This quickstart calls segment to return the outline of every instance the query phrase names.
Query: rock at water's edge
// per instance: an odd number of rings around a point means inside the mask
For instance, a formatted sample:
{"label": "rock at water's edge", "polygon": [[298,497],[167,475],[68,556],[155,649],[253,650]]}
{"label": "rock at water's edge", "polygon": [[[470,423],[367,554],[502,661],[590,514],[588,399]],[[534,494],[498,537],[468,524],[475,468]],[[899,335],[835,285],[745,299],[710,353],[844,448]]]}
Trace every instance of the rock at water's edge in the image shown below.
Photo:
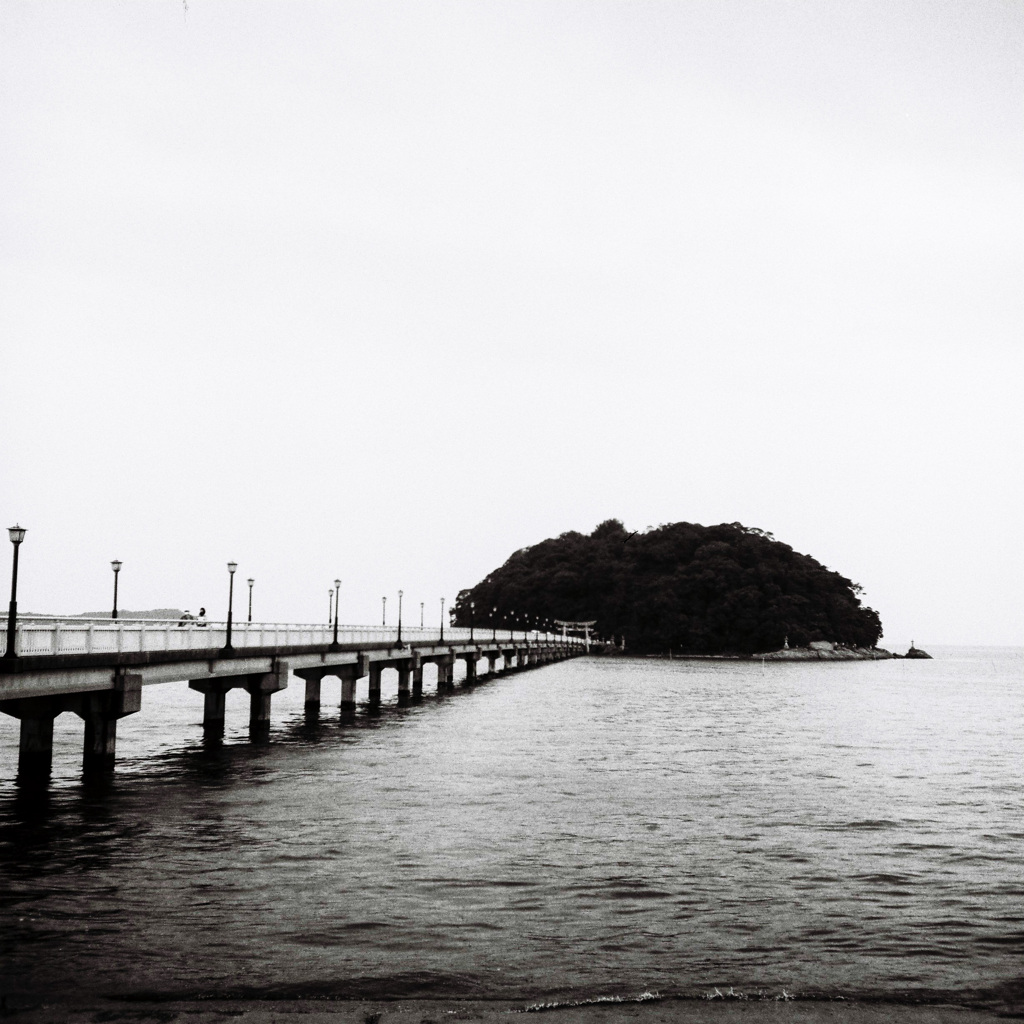
{"label": "rock at water's edge", "polygon": [[776,651],[753,656],[766,660],[807,661],[812,660],[880,660],[894,658],[892,652],[879,648],[870,648],[839,645],[827,645],[823,642],[819,642],[807,648],[786,648]]}
{"label": "rock at water's edge", "polygon": [[911,646],[908,651],[903,657],[906,659],[932,659],[932,656],[922,649]]}

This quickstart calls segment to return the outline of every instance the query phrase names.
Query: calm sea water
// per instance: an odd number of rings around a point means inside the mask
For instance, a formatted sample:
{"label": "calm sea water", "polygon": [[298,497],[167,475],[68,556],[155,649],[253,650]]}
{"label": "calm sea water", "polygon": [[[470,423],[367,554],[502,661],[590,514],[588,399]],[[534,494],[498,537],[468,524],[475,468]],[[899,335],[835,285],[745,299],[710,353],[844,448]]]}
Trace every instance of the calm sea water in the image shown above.
{"label": "calm sea water", "polygon": [[0,980],[7,993],[76,988],[110,993],[570,997],[643,991],[696,994],[718,987],[889,996],[923,993],[954,999],[1020,979],[1024,962],[1024,652],[1016,649],[948,649],[932,662],[789,664],[583,659],[517,674],[437,699],[428,684],[424,703],[403,710],[387,702],[380,716],[340,725],[335,681],[325,682],[321,723],[304,723],[301,684],[275,697],[273,742],[265,748],[246,744],[247,698],[230,694],[227,744],[218,752],[201,748],[201,696],[180,685],[146,688],[142,713],[120,722],[118,773],[107,789],[85,790],[78,779],[82,723],[71,715],[58,718],[55,775],[48,802],[26,801],[14,785],[18,723],[4,717],[0,730]]}

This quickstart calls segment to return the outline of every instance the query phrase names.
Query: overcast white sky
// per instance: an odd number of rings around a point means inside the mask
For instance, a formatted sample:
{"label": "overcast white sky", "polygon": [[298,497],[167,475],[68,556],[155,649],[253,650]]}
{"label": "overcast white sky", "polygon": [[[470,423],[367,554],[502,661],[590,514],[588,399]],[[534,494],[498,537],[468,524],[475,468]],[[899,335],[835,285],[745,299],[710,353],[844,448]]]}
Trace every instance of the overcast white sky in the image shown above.
{"label": "overcast white sky", "polygon": [[256,617],[296,622],[326,619],[329,581],[343,577],[342,620],[371,623],[403,587],[408,619],[437,623],[439,597],[473,584],[520,546],[617,516],[631,529],[679,521],[756,525],[862,584],[892,643],[1022,643],[1021,341],[1024,310],[1024,6],[1018,0],[575,2],[227,2],[220,0],[54,3],[0,1],[0,517],[29,527],[20,562],[20,608],[68,613],[109,607],[112,558],[122,558],[121,607],[181,606],[225,615],[228,559],[256,581]]}

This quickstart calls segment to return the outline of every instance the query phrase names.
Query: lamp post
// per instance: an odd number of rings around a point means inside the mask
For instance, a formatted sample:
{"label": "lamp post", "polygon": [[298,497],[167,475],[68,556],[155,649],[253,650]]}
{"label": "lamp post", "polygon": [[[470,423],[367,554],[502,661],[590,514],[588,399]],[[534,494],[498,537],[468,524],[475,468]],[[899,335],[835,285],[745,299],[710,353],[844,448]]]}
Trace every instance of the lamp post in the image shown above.
{"label": "lamp post", "polygon": [[334,589],[329,587],[329,606],[328,625],[330,625],[332,620],[333,612],[333,607]]}
{"label": "lamp post", "polygon": [[251,623],[252,619],[252,594],[254,582],[254,578],[248,578],[247,582],[249,590],[248,601],[248,619],[247,621]]}
{"label": "lamp post", "polygon": [[492,606],[492,642],[496,641],[496,614],[497,610],[496,606]]}
{"label": "lamp post", "polygon": [[421,613],[420,620],[420,628],[422,629],[424,626],[424,602],[420,602],[420,607]]}
{"label": "lamp post", "polygon": [[402,643],[401,631],[402,627],[402,608],[403,590],[398,590],[398,622],[397,643],[400,647]]}
{"label": "lamp post", "polygon": [[112,560],[111,565],[114,575],[114,589],[112,614],[111,618],[115,620],[118,618],[117,598],[118,596],[118,575],[123,563],[120,560]]}
{"label": "lamp post", "polygon": [[9,537],[14,547],[11,594],[7,625],[7,644],[4,659],[13,659],[18,656],[15,650],[16,636],[17,604],[17,582],[19,547],[24,539],[26,529],[16,525],[8,529]]}
{"label": "lamp post", "polygon": [[470,642],[472,643],[474,639],[475,611],[475,602],[470,600]]}
{"label": "lamp post", "polygon": [[334,605],[333,628],[333,636],[332,647],[337,648],[338,644],[338,609],[340,593],[341,579],[335,579],[334,584]]}
{"label": "lamp post", "polygon": [[382,626],[386,626],[386,596],[382,596]]}
{"label": "lamp post", "polygon": [[233,604],[233,577],[237,567],[237,563],[228,561],[227,566],[229,573],[229,603],[227,617],[225,650],[232,650],[232,626]]}
{"label": "lamp post", "polygon": [[440,642],[443,643],[444,637],[444,611],[445,599],[442,595],[440,599],[441,614],[440,619]]}

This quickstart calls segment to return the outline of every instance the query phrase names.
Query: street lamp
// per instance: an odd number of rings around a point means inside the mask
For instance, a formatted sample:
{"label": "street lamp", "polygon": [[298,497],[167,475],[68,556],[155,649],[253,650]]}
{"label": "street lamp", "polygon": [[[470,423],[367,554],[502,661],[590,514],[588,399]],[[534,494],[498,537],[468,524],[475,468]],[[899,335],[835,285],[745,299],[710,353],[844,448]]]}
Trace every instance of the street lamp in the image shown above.
{"label": "street lamp", "polygon": [[492,606],[492,642],[496,641],[496,614],[497,610],[496,606]]}
{"label": "street lamp", "polygon": [[229,604],[227,616],[227,622],[225,650],[232,650],[232,626],[233,604],[233,577],[237,567],[237,563],[228,561],[227,566],[229,573]]}
{"label": "street lamp", "polygon": [[444,637],[444,611],[445,599],[442,595],[440,599],[441,614],[440,619],[440,642],[443,643]]}
{"label": "street lamp", "polygon": [[114,591],[113,600],[112,619],[116,620],[118,617],[117,598],[118,592],[118,575],[122,565],[121,560],[112,560],[111,565],[114,575]]}
{"label": "street lamp", "polygon": [[248,578],[247,582],[249,590],[248,603],[248,622],[252,622],[252,593],[254,582],[254,578]]}
{"label": "street lamp", "polygon": [[422,629],[424,626],[424,602],[420,602],[421,615],[420,628]]}
{"label": "street lamp", "polygon": [[24,539],[26,529],[16,525],[8,530],[11,542],[14,546],[11,594],[7,625],[7,644],[4,659],[12,659],[18,657],[15,650],[16,634],[17,604],[17,582],[19,547]]}
{"label": "street lamp", "polygon": [[386,596],[382,596],[382,626],[386,626]]}
{"label": "street lamp", "polygon": [[334,589],[330,587],[329,592],[329,606],[328,625],[330,625],[332,620],[333,614],[333,609]]}
{"label": "street lamp", "polygon": [[475,611],[475,602],[470,600],[470,642],[472,643],[474,639]]}
{"label": "street lamp", "polygon": [[340,593],[341,579],[335,579],[334,584],[334,608],[333,637],[332,646],[336,648],[338,645],[338,608]]}
{"label": "street lamp", "polygon": [[402,623],[402,608],[403,590],[398,590],[398,624],[397,643],[400,647],[402,643],[401,633]]}

